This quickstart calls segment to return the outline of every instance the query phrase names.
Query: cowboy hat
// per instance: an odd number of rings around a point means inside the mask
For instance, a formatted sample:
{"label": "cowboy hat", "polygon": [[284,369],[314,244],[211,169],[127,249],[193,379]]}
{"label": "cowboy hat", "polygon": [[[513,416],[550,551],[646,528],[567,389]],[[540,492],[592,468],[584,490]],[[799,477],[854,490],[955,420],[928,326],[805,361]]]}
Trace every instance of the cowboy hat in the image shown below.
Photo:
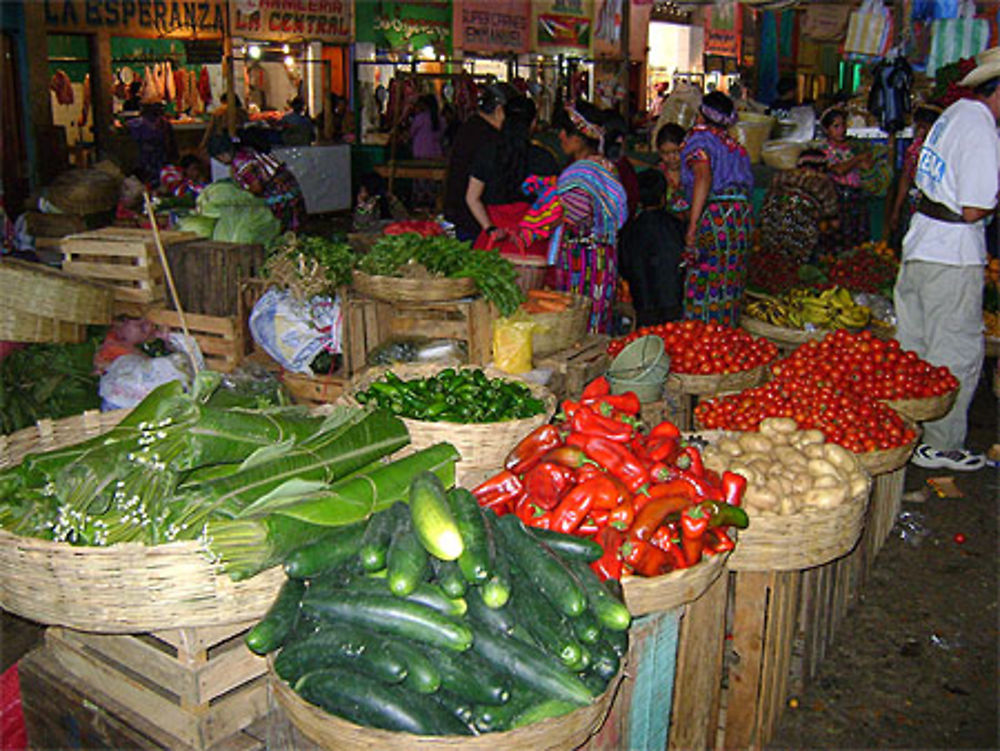
{"label": "cowboy hat", "polygon": [[971,88],[974,88],[987,81],[993,78],[1000,77],[1000,47],[994,47],[983,52],[977,55],[977,67],[968,73],[964,78],[959,81],[959,85]]}

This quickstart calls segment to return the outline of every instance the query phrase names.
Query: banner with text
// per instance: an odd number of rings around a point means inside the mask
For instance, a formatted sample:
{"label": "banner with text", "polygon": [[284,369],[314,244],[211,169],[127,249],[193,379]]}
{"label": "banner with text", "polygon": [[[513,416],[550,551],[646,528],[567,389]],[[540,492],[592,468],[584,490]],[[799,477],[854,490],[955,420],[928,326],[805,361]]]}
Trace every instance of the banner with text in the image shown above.
{"label": "banner with text", "polygon": [[143,37],[182,37],[215,38],[223,36],[226,26],[226,0],[42,0],[44,22],[47,30],[95,32],[105,29],[117,35]]}
{"label": "banner with text", "polygon": [[545,53],[563,52],[581,54],[589,54],[593,40],[593,0],[536,0],[532,2],[534,51]]}
{"label": "banner with text", "polygon": [[455,48],[466,52],[495,53],[526,53],[530,50],[531,0],[454,0],[454,17],[453,28]]}
{"label": "banner with text", "polygon": [[282,41],[294,39],[345,43],[350,42],[352,37],[351,18],[352,0],[231,0],[232,36],[252,39]]}

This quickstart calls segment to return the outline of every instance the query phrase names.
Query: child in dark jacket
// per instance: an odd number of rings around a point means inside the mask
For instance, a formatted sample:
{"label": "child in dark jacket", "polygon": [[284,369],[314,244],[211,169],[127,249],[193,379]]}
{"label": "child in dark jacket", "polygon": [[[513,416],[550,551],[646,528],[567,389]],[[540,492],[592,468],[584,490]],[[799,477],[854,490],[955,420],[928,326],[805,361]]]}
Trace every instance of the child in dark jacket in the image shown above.
{"label": "child in dark jacket", "polygon": [[683,312],[683,274],[681,263],[684,246],[684,226],[663,206],[667,182],[659,170],[651,169],[638,174],[640,207],[636,215],[625,226],[621,232],[619,246],[619,268],[623,277],[628,281],[634,304],[638,326],[648,326],[681,319]]}

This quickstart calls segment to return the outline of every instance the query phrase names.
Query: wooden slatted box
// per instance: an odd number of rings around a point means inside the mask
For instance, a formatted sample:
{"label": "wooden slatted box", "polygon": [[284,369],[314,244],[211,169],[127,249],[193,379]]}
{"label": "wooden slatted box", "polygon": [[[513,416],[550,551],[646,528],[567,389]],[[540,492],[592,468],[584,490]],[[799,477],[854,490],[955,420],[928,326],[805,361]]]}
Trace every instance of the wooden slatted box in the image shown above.
{"label": "wooden slatted box", "polygon": [[610,361],[607,352],[609,337],[597,334],[588,334],[579,342],[570,347],[534,360],[534,364],[537,369],[546,369],[553,372],[548,387],[560,399],[578,399],[585,385],[595,378],[604,374]]}
{"label": "wooden slatted box", "polygon": [[[115,302],[147,304],[165,300],[164,272],[158,256],[151,230],[110,227],[64,237],[60,245],[63,256],[63,270],[69,273],[110,283],[116,287]],[[164,246],[196,239],[194,233],[163,231],[159,235]]]}
{"label": "wooden slatted box", "polygon": [[113,714],[139,715],[150,726],[144,731],[166,747],[180,751],[217,749],[234,735],[268,714],[265,660],[249,651],[242,640],[251,623],[216,627],[181,629],[136,635],[104,635],[53,627],[46,630],[45,647],[69,676],[84,689],[90,701]]}

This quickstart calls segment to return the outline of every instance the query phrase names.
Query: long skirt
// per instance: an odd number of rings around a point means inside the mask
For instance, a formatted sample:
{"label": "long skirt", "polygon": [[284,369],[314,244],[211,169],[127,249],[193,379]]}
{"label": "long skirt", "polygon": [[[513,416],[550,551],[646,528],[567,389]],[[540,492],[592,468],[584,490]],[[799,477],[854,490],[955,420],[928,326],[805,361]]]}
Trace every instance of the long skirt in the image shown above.
{"label": "long skirt", "polygon": [[561,291],[574,291],[591,299],[593,305],[588,330],[593,333],[609,333],[611,328],[612,308],[617,278],[617,259],[614,245],[603,244],[589,237],[577,238],[564,235],[559,247],[555,268],[555,286]]}
{"label": "long skirt", "polygon": [[746,258],[751,240],[752,209],[750,203],[744,198],[713,197],[707,202],[698,227],[696,257],[689,267],[685,287],[684,312],[686,318],[737,326],[740,318],[740,305],[746,281]]}

